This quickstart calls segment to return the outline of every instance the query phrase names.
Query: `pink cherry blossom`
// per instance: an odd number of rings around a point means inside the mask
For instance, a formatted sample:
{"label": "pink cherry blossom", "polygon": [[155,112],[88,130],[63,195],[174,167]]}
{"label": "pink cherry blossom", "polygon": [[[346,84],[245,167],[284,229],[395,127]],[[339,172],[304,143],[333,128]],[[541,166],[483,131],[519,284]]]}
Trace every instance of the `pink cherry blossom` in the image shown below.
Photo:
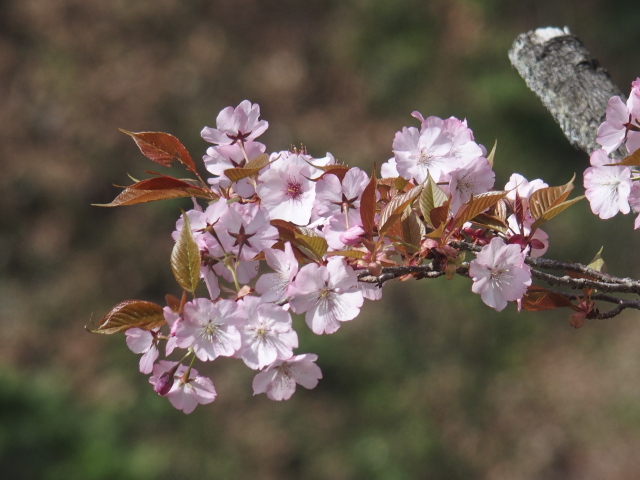
{"label": "pink cherry blossom", "polygon": [[247,296],[243,300],[241,304],[247,319],[240,330],[242,337],[242,348],[240,355],[247,366],[253,369],[261,369],[279,359],[283,360],[290,358],[293,354],[293,348],[298,347],[298,338],[296,333],[292,328],[292,321],[289,313],[279,306],[262,302],[260,298]]}
{"label": "pink cherry blossom", "polygon": [[245,142],[254,139],[263,133],[268,127],[268,122],[258,119],[260,115],[260,108],[258,104],[252,104],[247,100],[243,100],[235,109],[232,107],[227,107],[218,114],[216,121],[216,128],[204,127],[201,133],[202,138],[210,143],[222,145],[226,145]]}
{"label": "pink cherry blossom", "polygon": [[[468,128],[466,120],[461,121],[453,116],[444,120],[442,124],[443,132],[447,133],[451,139],[451,155],[459,160],[459,167],[465,167],[470,163],[474,162],[478,157],[482,157],[486,154],[479,145],[474,141],[473,132]],[[429,125],[429,118],[422,122],[424,127]]]}
{"label": "pink cherry blossom", "polygon": [[163,308],[163,315],[167,324],[170,328],[170,335],[165,347],[165,355],[169,356],[177,346],[177,339],[175,334],[178,324],[183,320],[179,313],[173,311],[168,305]]}
{"label": "pink cherry blossom", "polygon": [[602,219],[607,219],[613,217],[619,212],[626,214],[631,210],[628,199],[631,189],[631,170],[625,166],[606,166],[616,162],[608,157],[604,149],[600,149],[593,152],[590,159],[592,167],[587,168],[584,173],[583,181],[585,189],[585,195],[589,201],[592,211]]}
{"label": "pink cherry blossom", "polygon": [[225,280],[230,283],[234,283],[234,278],[230,268],[234,268],[237,281],[241,284],[248,284],[252,279],[258,275],[260,264],[260,262],[256,260],[244,261],[246,260],[240,260],[235,262],[232,266],[228,267],[222,262],[218,262],[213,267],[214,272]]}
{"label": "pink cherry blossom", "polygon": [[512,203],[515,202],[516,192],[526,208],[528,209],[528,200],[532,193],[542,188],[549,187],[542,179],[537,179],[529,181],[520,174],[515,173],[511,175],[509,180],[503,189],[507,192],[507,197]]}
{"label": "pink cherry blossom", "polygon": [[449,187],[451,198],[451,211],[454,215],[463,204],[469,201],[473,195],[487,192],[493,187],[495,179],[495,175],[487,159],[483,157],[478,157],[468,163],[466,167],[458,169],[452,172]]}
{"label": "pink cherry blossom", "polygon": [[272,246],[278,238],[278,232],[276,228],[270,225],[268,211],[257,204],[249,204],[231,203],[228,212],[215,228],[216,233],[226,252],[232,252],[242,260],[251,260],[262,251]]}
{"label": "pink cherry blossom", "polygon": [[[203,158],[206,169],[216,177],[208,179],[208,183],[217,189],[226,188],[232,183],[226,176],[224,172],[226,169],[237,168],[241,168],[246,165],[247,159],[251,160],[264,152],[266,148],[264,144],[249,141],[245,143],[243,149],[239,144],[215,146],[208,148],[207,153]],[[251,197],[255,192],[255,188],[251,178],[244,178],[234,184],[234,192],[245,198]]]}
{"label": "pink cherry blossom", "polygon": [[[222,256],[222,251],[219,243],[210,232],[210,228],[218,223],[228,210],[228,206],[225,201],[221,200],[210,205],[203,211],[193,209],[186,212],[193,235],[196,242],[201,251],[205,251],[210,254],[216,256]],[[178,239],[184,224],[184,219],[182,215],[176,223],[176,229],[171,236],[174,240]]]}
{"label": "pink cherry blossom", "polygon": [[[330,249],[335,250],[343,250],[348,243],[342,240],[359,243],[361,239],[356,238],[359,232],[365,233],[361,226],[362,222],[360,212],[356,210],[350,210],[346,215],[339,213],[329,218],[329,222],[324,227],[322,233],[326,240]],[[351,230],[353,228],[356,230]]]}
{"label": "pink cherry blossom", "polygon": [[185,304],[183,314],[183,321],[179,322],[176,329],[177,347],[186,348],[192,347],[197,357],[203,361],[213,360],[219,356],[232,356],[241,346],[241,336],[237,327],[244,319],[243,315],[234,301],[223,299],[216,302],[203,298],[197,298]]}
{"label": "pink cherry blossom", "polygon": [[277,303],[285,300],[287,287],[293,280],[298,272],[298,262],[293,252],[292,245],[288,242],[284,246],[284,251],[275,249],[268,249],[264,251],[266,262],[275,272],[263,274],[258,280],[256,284],[256,292],[262,295],[262,301]]}
{"label": "pink cherry blossom", "polygon": [[397,170],[397,167],[395,157],[385,162],[381,165],[381,172],[382,178],[395,178],[400,176]]}
{"label": "pink cherry blossom", "polygon": [[357,276],[351,267],[346,265],[345,260],[333,256],[326,266],[320,266],[314,263],[302,267],[293,283],[289,287],[288,291],[291,309],[296,313],[305,313],[305,320],[314,333],[318,334],[327,333],[332,333],[338,330],[341,322],[352,320],[358,315],[363,302],[362,292],[357,287],[358,281]]}
{"label": "pink cherry blossom", "polygon": [[606,111],[606,121],[602,123],[598,129],[596,141],[601,145],[608,155],[617,149],[625,140],[627,132],[625,125],[629,120],[629,111],[626,105],[618,95],[610,98]]}
{"label": "pink cherry blossom", "polygon": [[197,369],[189,369],[185,366],[177,363],[163,360],[154,366],[153,370],[153,374],[150,378],[150,383],[154,385],[154,389],[160,394],[167,397],[172,405],[177,409],[182,411],[186,414],[191,413],[198,404],[207,404],[213,402],[217,394],[214,385],[210,379],[199,375]]}
{"label": "pink cherry blossom", "polygon": [[127,345],[131,351],[137,354],[143,354],[140,359],[139,366],[140,372],[144,374],[148,374],[152,372],[154,362],[158,359],[159,353],[157,346],[157,338],[159,331],[159,327],[150,331],[137,328],[132,328],[125,332]]}
{"label": "pink cherry blossom", "polygon": [[632,89],[626,105],[618,95],[610,98],[606,112],[606,120],[602,123],[598,129],[596,140],[608,154],[613,153],[624,141],[629,152],[632,153],[640,147],[640,79],[636,79],[632,84]]}
{"label": "pink cherry blossom", "polygon": [[315,209],[318,215],[327,217],[339,213],[345,213],[351,210],[359,210],[360,206],[360,198],[369,181],[368,175],[363,171],[358,168],[351,168],[347,172],[341,182],[336,175],[328,174],[322,177],[316,184],[316,192]]}
{"label": "pink cherry blossom", "polygon": [[293,357],[287,360],[277,360],[264,370],[256,375],[253,381],[253,385],[254,395],[262,393],[266,393],[267,397],[276,401],[287,400],[294,394],[297,383],[308,389],[315,388],[322,377],[322,374],[319,367],[314,363],[317,359],[317,355],[313,354],[302,354]]}
{"label": "pink cherry blossom", "polygon": [[280,159],[272,163],[269,169],[258,177],[258,185],[256,190],[263,206],[268,210],[271,219],[281,219],[300,225],[308,225],[316,194],[316,184],[310,180],[312,174],[316,169],[311,167],[304,155],[283,153]]}
{"label": "pink cherry blossom", "polygon": [[[630,205],[634,212],[640,214],[640,183],[635,180],[632,184],[631,189],[628,200]],[[637,216],[634,222],[634,229],[640,228],[640,215]]]}
{"label": "pink cherry blossom", "polygon": [[458,166],[456,160],[451,153],[452,142],[450,136],[442,130],[442,120],[435,117],[429,117],[425,122],[430,121],[420,132],[414,127],[404,127],[401,131],[396,133],[393,143],[393,150],[395,157],[397,170],[402,177],[408,180],[413,179],[419,183],[424,182],[429,174],[438,182]]}
{"label": "pink cherry blossom", "polygon": [[494,237],[489,244],[485,245],[478,254],[476,259],[470,262],[469,274],[473,281],[472,291],[481,295],[483,302],[498,311],[504,310],[508,301],[516,301],[522,298],[531,282],[531,274],[530,269],[524,262],[525,256],[519,245],[507,245],[500,237]]}

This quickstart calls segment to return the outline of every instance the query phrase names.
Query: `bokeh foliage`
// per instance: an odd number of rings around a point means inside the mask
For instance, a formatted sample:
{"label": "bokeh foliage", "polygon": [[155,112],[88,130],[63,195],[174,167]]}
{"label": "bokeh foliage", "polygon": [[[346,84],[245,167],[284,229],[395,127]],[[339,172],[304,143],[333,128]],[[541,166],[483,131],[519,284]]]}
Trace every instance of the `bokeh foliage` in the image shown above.
{"label": "bokeh foliage", "polygon": [[[157,170],[118,129],[167,131],[179,137],[197,160],[207,147],[198,134],[204,125],[213,126],[217,112],[246,98],[259,103],[271,127],[263,140],[272,151],[304,143],[316,157],[330,150],[339,160],[368,169],[390,157],[393,133],[414,121],[410,112],[467,118],[479,142],[489,146],[498,138],[497,169],[499,186],[515,171],[559,185],[585,169],[587,157],[569,146],[554,123],[508,63],[507,51],[516,34],[542,25],[570,26],[624,89],[640,72],[637,2],[613,1],[346,0],[340,1],[180,0],[5,0],[0,2],[0,150],[2,154],[0,185],[0,315],[3,343],[0,353],[0,464],[6,478],[81,479],[208,478],[305,479],[555,478],[632,479],[640,468],[640,328],[633,314],[571,330],[564,313],[516,314],[513,308],[499,314],[483,305],[463,279],[413,282],[386,286],[383,302],[366,306],[361,316],[331,336],[316,337],[300,325],[301,351],[317,352],[324,377],[315,391],[300,391],[283,404],[251,396],[251,373],[237,361],[217,360],[210,372],[221,396],[187,417],[154,394],[121,338],[92,336],[82,330],[92,314],[97,318],[122,299],[137,298],[160,302],[166,292],[178,293],[169,265],[170,233],[181,208],[189,208],[189,201],[101,210],[89,204],[110,202],[129,174],[141,179],[145,169]],[[582,202],[549,224],[552,258],[588,262],[602,244],[611,273],[640,277],[631,217],[600,222]]]}

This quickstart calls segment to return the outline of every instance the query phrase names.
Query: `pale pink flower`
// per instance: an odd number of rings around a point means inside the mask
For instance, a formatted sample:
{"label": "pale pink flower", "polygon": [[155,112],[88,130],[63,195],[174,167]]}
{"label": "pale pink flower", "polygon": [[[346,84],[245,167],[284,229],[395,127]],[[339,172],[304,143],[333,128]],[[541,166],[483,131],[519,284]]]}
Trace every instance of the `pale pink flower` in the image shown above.
{"label": "pale pink flower", "polygon": [[[222,251],[219,243],[209,231],[210,227],[216,225],[228,210],[228,206],[224,200],[220,200],[208,206],[204,211],[193,209],[186,212],[194,239],[200,250],[215,256],[222,256]],[[179,237],[184,224],[184,219],[182,214],[176,223],[176,229],[171,236],[176,241]]]}
{"label": "pale pink flower", "polygon": [[170,335],[165,347],[165,355],[169,356],[177,346],[177,339],[175,334],[178,324],[183,320],[179,313],[173,311],[168,305],[163,308],[163,315],[167,324],[170,328]]}
{"label": "pale pink flower", "polygon": [[[640,183],[635,180],[632,184],[630,194],[628,199],[630,206],[634,212],[640,214]],[[634,229],[640,228],[640,215],[637,216],[634,222]]]}
{"label": "pale pink flower", "polygon": [[608,154],[613,153],[624,141],[629,152],[632,153],[640,147],[640,79],[636,79],[632,84],[632,89],[626,105],[618,95],[610,98],[606,112],[606,120],[599,126],[596,140]]}
{"label": "pale pink flower", "polygon": [[279,359],[283,360],[290,358],[293,354],[293,348],[298,347],[298,338],[296,333],[292,328],[292,321],[289,313],[279,306],[262,302],[260,298],[247,296],[243,300],[241,304],[245,314],[246,320],[240,330],[242,338],[242,349],[239,353],[246,365],[253,369],[261,369]]}
{"label": "pale pink flower", "polygon": [[424,122],[428,122],[420,132],[414,127],[404,127],[401,131],[396,133],[393,143],[393,150],[395,157],[397,170],[402,177],[408,180],[413,179],[419,183],[424,182],[429,174],[437,183],[459,165],[456,158],[451,155],[452,144],[450,136],[442,130],[442,120],[435,117],[430,117]]}
{"label": "pale pink flower", "polygon": [[195,298],[194,300],[185,304],[183,314],[183,320],[178,323],[176,330],[177,346],[181,348],[187,348],[192,347],[197,357],[203,361],[213,360],[219,356],[232,356],[241,346],[241,336],[237,327],[244,319],[242,312],[234,301],[223,299],[216,302],[203,298]]}
{"label": "pale pink flower", "polygon": [[363,227],[359,225],[354,226],[349,228],[342,233],[339,237],[340,242],[345,245],[352,246],[357,245],[361,243],[365,233]]}
{"label": "pale pink flower", "polygon": [[137,328],[133,328],[129,329],[125,332],[127,345],[131,351],[137,354],[143,354],[140,359],[139,366],[140,372],[144,374],[148,374],[152,372],[154,363],[160,354],[157,347],[159,327],[150,331]]}
{"label": "pale pink flower", "polygon": [[181,410],[186,414],[191,413],[198,404],[207,404],[213,402],[216,396],[216,391],[212,381],[208,378],[198,375],[198,371],[177,363],[163,360],[154,366],[153,373],[149,381],[153,385],[157,393],[168,398],[170,402],[176,409]]}
{"label": "pale pink flower", "polygon": [[345,213],[351,210],[359,210],[360,206],[360,198],[369,181],[367,173],[355,167],[348,170],[341,182],[336,175],[329,174],[322,177],[316,184],[316,190],[315,209],[318,215],[327,217],[339,213]]}
{"label": "pale pink flower", "polygon": [[211,300],[215,300],[219,297],[221,292],[219,286],[218,279],[211,267],[204,265],[200,267],[200,277],[204,279]]}
{"label": "pale pink flower", "polygon": [[596,142],[601,145],[608,155],[614,151],[626,140],[627,130],[625,126],[629,121],[629,111],[626,105],[618,95],[610,98],[606,111],[606,120],[599,126],[597,134]]}
{"label": "pale pink flower", "polygon": [[287,400],[294,394],[297,383],[308,389],[315,388],[322,377],[322,374],[319,367],[314,363],[317,359],[317,355],[313,354],[302,354],[293,357],[287,360],[277,360],[264,370],[256,375],[253,381],[253,385],[254,395],[262,393],[266,393],[267,397],[276,401]]}
{"label": "pale pink flower", "polygon": [[235,109],[232,107],[227,107],[218,114],[216,121],[216,128],[204,127],[201,133],[202,138],[210,143],[222,145],[234,144],[239,142],[243,143],[249,140],[253,140],[264,132],[268,127],[268,122],[262,120],[258,120],[260,115],[260,108],[258,104],[252,104],[247,100],[243,100]]}
{"label": "pale pink flower", "polygon": [[400,176],[397,170],[397,167],[395,157],[385,162],[381,165],[381,174],[382,178],[395,178]]}
{"label": "pale pink flower", "polygon": [[487,159],[483,157],[478,157],[471,161],[463,168],[458,169],[452,172],[449,187],[451,198],[451,213],[455,214],[463,204],[468,202],[472,196],[489,191],[494,186],[495,175]]}
{"label": "pale pink flower", "polygon": [[261,200],[262,206],[268,210],[271,219],[281,219],[300,225],[308,225],[315,198],[316,184],[310,180],[312,174],[316,169],[310,166],[303,155],[293,154],[283,154],[282,158],[272,163],[269,169],[258,177],[257,193]]}
{"label": "pale pink flower", "polygon": [[[233,168],[243,168],[246,164],[245,153],[250,161],[264,152],[266,148],[264,144],[249,141],[244,144],[244,151],[239,144],[215,146],[209,147],[206,154],[203,158],[206,169],[216,177],[208,179],[208,183],[217,189],[229,187],[232,182],[226,177],[225,170]],[[255,188],[251,178],[243,178],[233,185],[234,192],[242,197],[247,198],[251,197],[255,192]]]}
{"label": "pale pink flower", "polygon": [[247,261],[243,260],[239,260],[229,267],[228,267],[221,262],[216,263],[213,267],[214,272],[225,280],[230,283],[234,283],[234,278],[230,268],[235,268],[235,273],[237,281],[241,284],[248,284],[252,279],[258,275],[260,264],[259,260],[251,260]]}
{"label": "pale pink flower", "polygon": [[489,244],[485,245],[478,254],[476,259],[470,262],[469,274],[473,281],[472,291],[481,295],[483,302],[498,311],[504,310],[508,301],[516,301],[522,298],[531,282],[531,274],[530,269],[524,262],[525,256],[519,245],[507,245],[500,237],[494,237]]}
{"label": "pale pink flower", "polygon": [[382,288],[376,284],[373,283],[359,282],[358,287],[362,293],[365,299],[374,301],[382,299]]}
{"label": "pale pink flower", "polygon": [[351,267],[346,265],[343,259],[334,257],[329,260],[327,266],[320,266],[314,263],[306,265],[300,269],[294,281],[288,288],[291,309],[296,313],[305,313],[305,320],[314,333],[318,334],[335,332],[340,326],[341,322],[352,320],[358,315],[363,302],[362,292],[357,287],[358,282],[357,276]]}
{"label": "pale pink flower", "polygon": [[[343,250],[347,244],[344,240],[351,242],[355,241],[357,243],[361,242],[353,236],[360,232],[365,233],[361,226],[362,221],[359,211],[351,210],[345,215],[339,213],[329,218],[328,222],[324,227],[322,233],[327,242],[330,249],[335,250]],[[353,228],[357,230],[350,230]]]}
{"label": "pale pink flower", "polygon": [[528,209],[528,200],[532,193],[539,189],[549,187],[542,179],[536,179],[529,182],[526,178],[519,174],[513,173],[504,188],[504,190],[508,192],[506,198],[510,200],[512,203],[515,202],[516,192],[522,201],[525,208]]}
{"label": "pale pink flower", "polygon": [[268,211],[257,204],[249,204],[231,203],[227,213],[216,226],[215,231],[226,253],[233,252],[240,260],[251,260],[262,251],[272,246],[278,238],[278,232],[276,228],[270,225]]}
{"label": "pale pink flower", "polygon": [[293,252],[292,245],[288,242],[284,246],[284,251],[275,249],[268,249],[264,251],[266,261],[269,267],[273,269],[275,273],[267,273],[262,275],[258,280],[256,284],[256,292],[260,294],[263,302],[270,302],[277,303],[285,300],[287,287],[293,280],[298,272],[298,262]]}
{"label": "pale pink flower", "polygon": [[[453,116],[444,120],[442,124],[443,132],[447,133],[451,139],[451,155],[459,160],[459,167],[467,167],[468,164],[475,161],[479,157],[483,157],[485,154],[480,146],[474,141],[473,132],[468,128],[466,120],[461,121]],[[428,126],[428,119],[423,121],[423,125]]]}
{"label": "pale pink flower", "polygon": [[619,212],[626,214],[631,210],[628,199],[631,189],[631,170],[625,166],[606,166],[616,161],[609,158],[603,148],[593,152],[590,159],[592,167],[587,168],[584,173],[583,180],[585,191],[585,195],[589,201],[593,213],[604,219],[611,218]]}

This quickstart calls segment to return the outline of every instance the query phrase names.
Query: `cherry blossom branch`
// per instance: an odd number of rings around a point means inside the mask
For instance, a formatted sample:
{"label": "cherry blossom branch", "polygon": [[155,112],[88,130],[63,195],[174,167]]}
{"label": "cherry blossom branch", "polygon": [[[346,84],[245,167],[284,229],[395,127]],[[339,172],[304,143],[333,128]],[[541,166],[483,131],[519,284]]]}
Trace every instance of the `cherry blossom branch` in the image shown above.
{"label": "cherry blossom branch", "polygon": [[[571,144],[589,154],[600,147],[596,142],[596,133],[603,120],[609,99],[617,95],[624,98],[621,90],[613,82],[608,73],[590,53],[576,36],[572,35],[567,28],[546,27],[520,34],[514,42],[509,52],[509,59],[531,90],[535,93],[557,122]],[[622,151],[617,155],[622,158]]]}

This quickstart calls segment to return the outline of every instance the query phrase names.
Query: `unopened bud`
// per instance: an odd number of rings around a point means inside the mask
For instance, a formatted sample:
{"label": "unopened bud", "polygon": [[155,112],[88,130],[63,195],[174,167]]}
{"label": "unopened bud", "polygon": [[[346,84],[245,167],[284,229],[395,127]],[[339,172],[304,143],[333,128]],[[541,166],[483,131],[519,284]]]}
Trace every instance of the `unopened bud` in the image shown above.
{"label": "unopened bud", "polygon": [[171,389],[174,383],[173,372],[169,371],[162,374],[159,378],[154,386],[154,391],[162,396],[167,395]]}

